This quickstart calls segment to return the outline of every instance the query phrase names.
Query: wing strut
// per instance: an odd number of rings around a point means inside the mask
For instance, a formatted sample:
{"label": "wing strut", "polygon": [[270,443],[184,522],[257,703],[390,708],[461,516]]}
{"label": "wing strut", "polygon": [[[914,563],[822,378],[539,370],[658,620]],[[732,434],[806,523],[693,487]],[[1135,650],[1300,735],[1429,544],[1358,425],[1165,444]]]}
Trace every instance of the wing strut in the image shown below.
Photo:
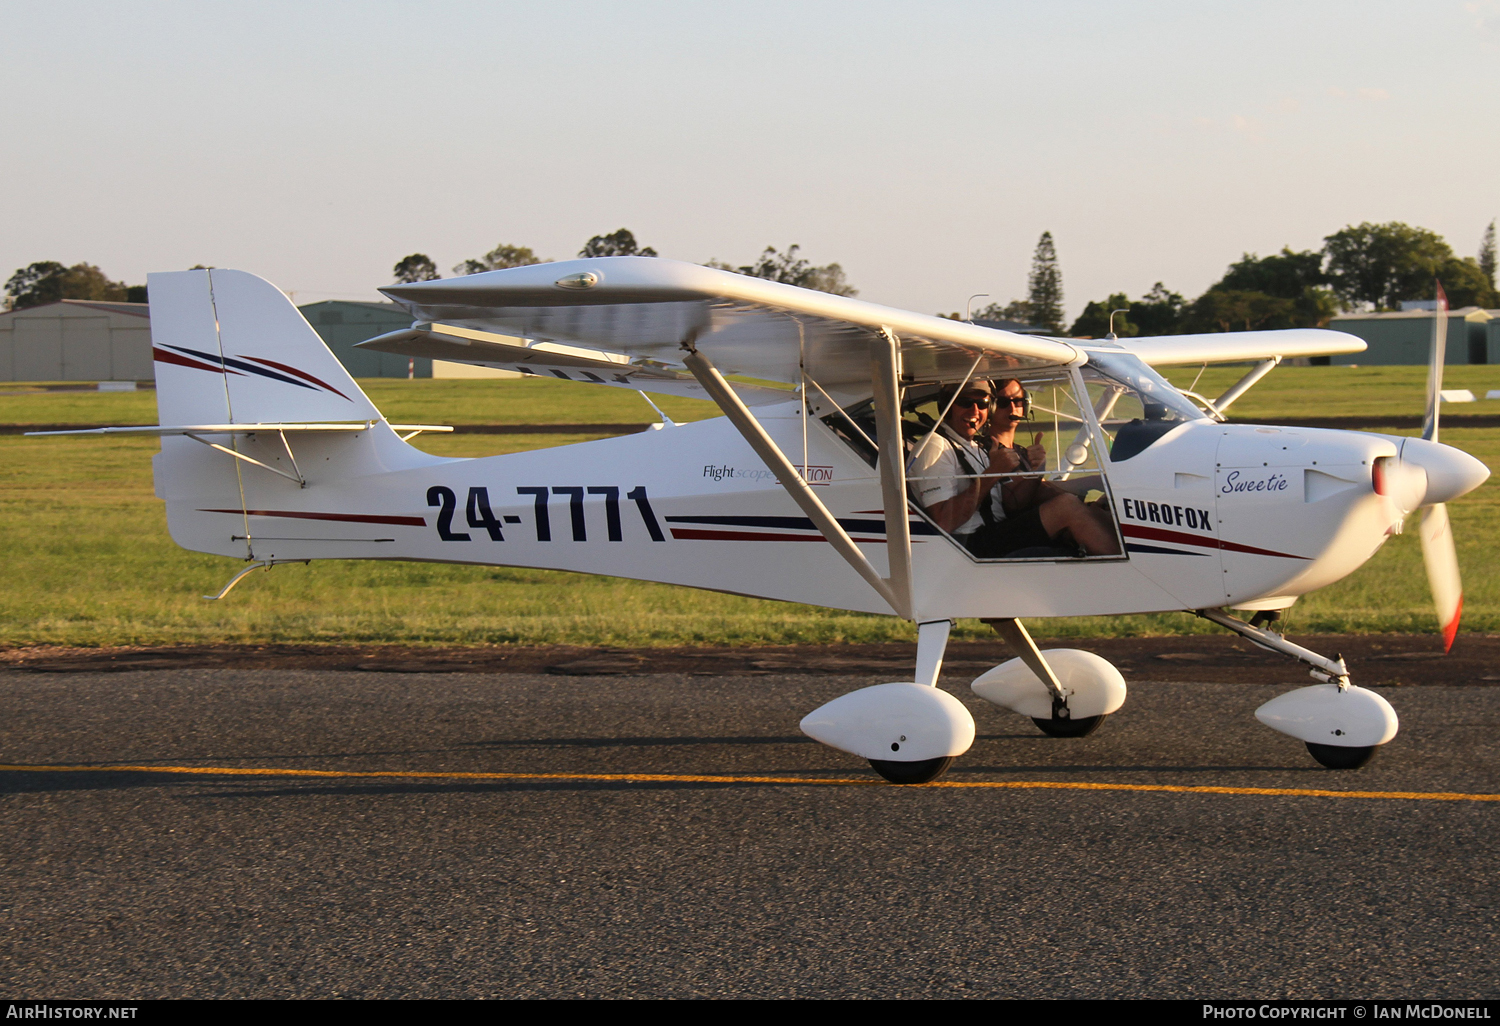
{"label": "wing strut", "polygon": [[904,607],[897,607],[903,616],[912,619],[911,540],[905,477],[904,446],[901,425],[899,381],[900,367],[899,339],[889,327],[882,327],[882,338],[871,340],[870,346],[878,445],[878,466],[881,482],[891,589],[905,600]]}
{"label": "wing strut", "polygon": [[[687,353],[683,362],[784,488],[824,537],[861,577],[902,617],[911,619],[909,580],[909,527],[904,519],[905,504],[895,507],[901,514],[902,536],[907,538],[905,572],[898,589],[896,580],[884,579],[864,555],[709,359],[687,342],[683,343]],[[900,489],[904,490],[904,482],[900,477],[900,459],[895,462]],[[889,526],[892,506],[887,500],[887,522]],[[883,466],[890,462],[882,459]]]}

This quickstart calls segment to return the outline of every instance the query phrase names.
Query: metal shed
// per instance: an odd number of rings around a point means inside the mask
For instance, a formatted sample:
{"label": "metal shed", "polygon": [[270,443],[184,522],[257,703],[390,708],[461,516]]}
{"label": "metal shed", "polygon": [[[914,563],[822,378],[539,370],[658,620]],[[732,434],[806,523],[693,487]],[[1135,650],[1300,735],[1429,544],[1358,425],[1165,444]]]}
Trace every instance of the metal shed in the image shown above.
{"label": "metal shed", "polygon": [[137,303],[62,300],[58,302],[0,313],[0,381],[138,381],[154,379],[148,308],[147,304]]}
{"label": "metal shed", "polygon": [[[1427,364],[1435,314],[1432,310],[1412,309],[1397,312],[1348,314],[1333,318],[1328,325],[1334,330],[1347,332],[1365,340],[1369,348],[1363,353],[1332,356],[1331,362],[1336,365],[1423,365]],[[1446,364],[1471,364],[1500,363],[1500,353],[1492,340],[1498,338],[1491,328],[1499,314],[1476,307],[1467,307],[1449,311],[1446,352]]]}
{"label": "metal shed", "polygon": [[[298,309],[353,377],[408,377],[408,357],[355,348],[357,343],[394,330],[410,327],[412,318],[407,311],[393,303],[331,300],[308,304]],[[432,360],[417,358],[411,368],[414,378],[432,378]]]}

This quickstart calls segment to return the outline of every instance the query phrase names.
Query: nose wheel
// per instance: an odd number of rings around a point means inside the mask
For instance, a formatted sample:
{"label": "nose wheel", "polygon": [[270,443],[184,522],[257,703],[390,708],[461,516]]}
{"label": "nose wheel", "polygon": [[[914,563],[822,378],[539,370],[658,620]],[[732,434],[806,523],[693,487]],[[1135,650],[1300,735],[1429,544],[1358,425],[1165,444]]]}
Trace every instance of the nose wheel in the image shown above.
{"label": "nose wheel", "polygon": [[1353,769],[1361,767],[1368,763],[1375,753],[1378,746],[1352,747],[1345,747],[1305,742],[1307,749],[1314,759],[1326,768],[1335,769]]}

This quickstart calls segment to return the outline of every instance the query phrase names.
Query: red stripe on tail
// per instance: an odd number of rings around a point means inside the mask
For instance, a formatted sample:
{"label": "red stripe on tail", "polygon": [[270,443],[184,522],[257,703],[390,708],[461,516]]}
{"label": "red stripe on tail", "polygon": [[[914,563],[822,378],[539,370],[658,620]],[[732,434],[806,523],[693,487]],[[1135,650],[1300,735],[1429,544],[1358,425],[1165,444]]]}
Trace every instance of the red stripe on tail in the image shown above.
{"label": "red stripe on tail", "polygon": [[348,401],[352,401],[339,390],[317,378],[303,371],[276,361],[248,356],[242,354],[241,358],[249,360],[276,368],[315,384],[344,398]]}
{"label": "red stripe on tail", "polygon": [[232,373],[238,376],[244,376],[239,372],[215,366],[153,346],[153,361],[161,362],[223,374]]}

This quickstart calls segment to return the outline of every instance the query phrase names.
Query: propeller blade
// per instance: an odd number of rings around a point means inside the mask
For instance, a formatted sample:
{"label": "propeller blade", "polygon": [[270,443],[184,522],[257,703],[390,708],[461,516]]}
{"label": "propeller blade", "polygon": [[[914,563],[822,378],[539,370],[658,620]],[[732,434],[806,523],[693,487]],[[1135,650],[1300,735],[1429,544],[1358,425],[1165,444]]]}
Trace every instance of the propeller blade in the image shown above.
{"label": "propeller blade", "polygon": [[1463,600],[1462,587],[1450,521],[1444,504],[1437,504],[1424,509],[1421,516],[1419,531],[1425,566],[1445,645],[1445,652],[1450,651],[1455,639],[1461,617]]}
{"label": "propeller blade", "polygon": [[1440,281],[1436,283],[1436,305],[1430,353],[1427,387],[1427,404],[1422,435],[1423,439],[1436,442],[1438,437],[1439,405],[1441,401],[1442,380],[1445,362],[1448,301]]}

